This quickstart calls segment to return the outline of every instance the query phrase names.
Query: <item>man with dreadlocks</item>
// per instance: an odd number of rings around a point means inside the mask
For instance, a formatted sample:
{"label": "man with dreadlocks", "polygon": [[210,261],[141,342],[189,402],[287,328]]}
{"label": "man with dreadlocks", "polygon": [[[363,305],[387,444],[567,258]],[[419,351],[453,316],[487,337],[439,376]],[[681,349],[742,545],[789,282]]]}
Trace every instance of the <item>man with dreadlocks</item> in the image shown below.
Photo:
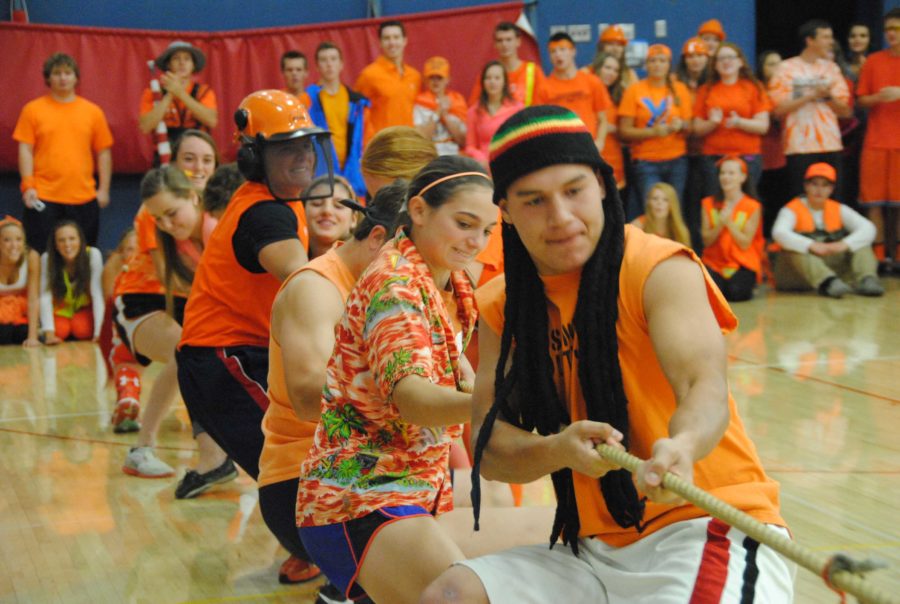
{"label": "man with dreadlocks", "polygon": [[[549,548],[531,545],[455,564],[425,591],[422,602],[703,602],[738,601],[791,602],[793,573],[778,555],[663,489],[660,477],[669,470],[786,534],[778,505],[778,485],[765,474],[728,391],[723,333],[735,329],[737,320],[693,252],[679,244],[626,226],[611,168],[600,158],[589,132],[573,113],[559,107],[538,105],[517,113],[503,124],[491,142],[490,165],[495,183],[494,199],[501,209],[506,274],[480,288],[479,366],[474,395],[475,468],[487,478],[522,484],[551,473],[558,504]],[[604,460],[594,448],[598,442],[626,448],[646,461],[634,477]],[[479,495],[477,474],[472,491],[477,526]],[[566,547],[552,547],[560,537]]]}

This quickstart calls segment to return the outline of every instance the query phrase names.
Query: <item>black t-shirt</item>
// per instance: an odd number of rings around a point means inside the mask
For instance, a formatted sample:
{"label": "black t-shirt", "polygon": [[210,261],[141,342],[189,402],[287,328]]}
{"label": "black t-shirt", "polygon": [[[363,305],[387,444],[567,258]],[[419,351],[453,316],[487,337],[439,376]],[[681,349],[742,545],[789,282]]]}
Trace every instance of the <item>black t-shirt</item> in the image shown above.
{"label": "black t-shirt", "polygon": [[293,239],[299,239],[297,231],[298,227],[297,217],[291,208],[283,203],[272,200],[258,203],[246,210],[239,220],[237,227],[232,238],[232,245],[237,261],[243,268],[252,273],[261,273],[265,272],[258,259],[260,251],[268,245],[281,241]]}

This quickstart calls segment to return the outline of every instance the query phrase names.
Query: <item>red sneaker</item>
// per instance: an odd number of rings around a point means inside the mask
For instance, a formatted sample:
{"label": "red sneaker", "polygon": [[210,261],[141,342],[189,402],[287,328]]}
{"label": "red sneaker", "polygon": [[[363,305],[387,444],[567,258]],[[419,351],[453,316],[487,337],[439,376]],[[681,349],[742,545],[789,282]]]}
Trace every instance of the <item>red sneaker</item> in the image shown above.
{"label": "red sneaker", "polygon": [[283,584],[294,584],[307,582],[316,578],[322,574],[320,569],[314,564],[301,559],[292,555],[282,564],[279,570],[279,582]]}

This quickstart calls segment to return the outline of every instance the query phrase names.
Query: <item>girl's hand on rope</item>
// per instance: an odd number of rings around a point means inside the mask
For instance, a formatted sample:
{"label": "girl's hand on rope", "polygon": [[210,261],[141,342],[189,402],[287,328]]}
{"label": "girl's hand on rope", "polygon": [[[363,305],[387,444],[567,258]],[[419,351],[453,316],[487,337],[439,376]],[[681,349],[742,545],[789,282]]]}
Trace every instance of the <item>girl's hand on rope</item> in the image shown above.
{"label": "girl's hand on rope", "polygon": [[555,459],[560,460],[563,465],[575,471],[590,477],[597,478],[604,476],[607,472],[620,469],[618,465],[602,457],[596,450],[597,444],[604,443],[620,450],[625,450],[621,443],[623,435],[608,424],[586,420],[581,420],[571,424],[558,434],[550,438],[556,439],[557,455]]}
{"label": "girl's hand on rope", "polygon": [[680,504],[685,503],[683,499],[662,486],[662,477],[668,471],[691,483],[693,482],[693,460],[690,447],[683,442],[672,438],[661,438],[654,443],[651,458],[641,463],[637,470],[636,476],[637,488],[651,500],[658,503],[669,504]]}

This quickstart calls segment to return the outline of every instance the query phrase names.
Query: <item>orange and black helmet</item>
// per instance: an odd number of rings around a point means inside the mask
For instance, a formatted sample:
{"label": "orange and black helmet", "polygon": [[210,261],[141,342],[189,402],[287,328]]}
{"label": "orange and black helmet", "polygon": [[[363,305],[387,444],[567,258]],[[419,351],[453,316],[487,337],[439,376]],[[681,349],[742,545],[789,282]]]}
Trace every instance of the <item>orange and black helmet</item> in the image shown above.
{"label": "orange and black helmet", "polygon": [[327,130],[315,126],[303,104],[294,96],[284,91],[271,89],[256,91],[243,99],[234,115],[235,123],[237,127],[236,139],[244,143],[250,142],[261,143],[286,141],[309,135],[327,134]]}

